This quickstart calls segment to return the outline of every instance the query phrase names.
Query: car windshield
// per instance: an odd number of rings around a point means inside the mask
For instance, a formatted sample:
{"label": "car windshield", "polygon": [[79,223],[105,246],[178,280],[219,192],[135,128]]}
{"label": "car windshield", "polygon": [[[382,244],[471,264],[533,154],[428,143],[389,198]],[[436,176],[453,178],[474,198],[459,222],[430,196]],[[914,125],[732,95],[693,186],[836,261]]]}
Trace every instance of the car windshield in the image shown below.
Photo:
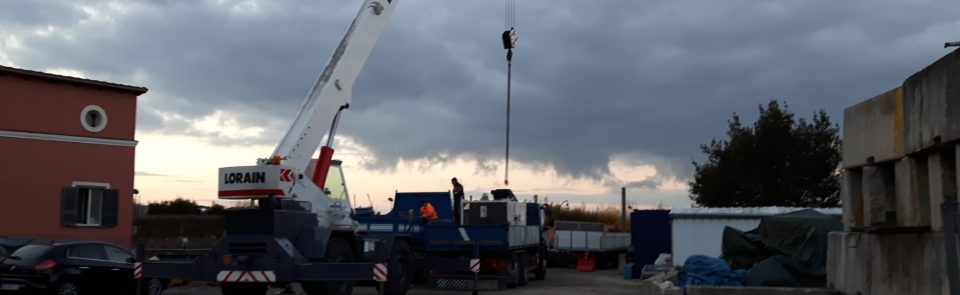
{"label": "car windshield", "polygon": [[33,262],[38,260],[46,255],[52,248],[52,246],[44,245],[27,245],[20,248],[12,253],[9,258],[12,260],[18,260],[26,262]]}

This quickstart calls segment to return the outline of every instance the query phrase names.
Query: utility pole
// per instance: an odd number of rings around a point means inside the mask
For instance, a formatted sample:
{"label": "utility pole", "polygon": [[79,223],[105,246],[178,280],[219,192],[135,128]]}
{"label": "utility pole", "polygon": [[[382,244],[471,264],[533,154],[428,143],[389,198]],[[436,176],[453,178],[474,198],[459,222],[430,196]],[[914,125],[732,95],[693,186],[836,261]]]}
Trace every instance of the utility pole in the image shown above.
{"label": "utility pole", "polygon": [[621,229],[625,230],[627,228],[626,225],[627,220],[626,217],[626,187],[622,187],[621,190]]}

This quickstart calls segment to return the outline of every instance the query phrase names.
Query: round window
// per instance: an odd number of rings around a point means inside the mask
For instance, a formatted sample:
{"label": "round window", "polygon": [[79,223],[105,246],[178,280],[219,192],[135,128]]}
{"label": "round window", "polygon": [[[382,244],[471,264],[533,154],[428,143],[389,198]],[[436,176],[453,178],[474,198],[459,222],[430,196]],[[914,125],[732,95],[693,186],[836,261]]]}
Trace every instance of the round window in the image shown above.
{"label": "round window", "polygon": [[80,118],[82,126],[88,131],[93,132],[100,132],[107,126],[108,118],[106,113],[101,107],[94,105],[88,105],[82,110]]}

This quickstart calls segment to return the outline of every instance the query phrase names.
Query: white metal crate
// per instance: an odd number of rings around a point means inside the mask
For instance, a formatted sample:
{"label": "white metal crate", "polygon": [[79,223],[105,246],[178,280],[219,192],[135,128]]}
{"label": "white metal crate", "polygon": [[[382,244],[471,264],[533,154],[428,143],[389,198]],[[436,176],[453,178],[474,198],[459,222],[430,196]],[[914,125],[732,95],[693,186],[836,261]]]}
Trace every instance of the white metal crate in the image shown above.
{"label": "white metal crate", "polygon": [[603,227],[602,223],[558,221],[554,239],[554,249],[562,251],[584,251],[599,252],[626,249],[630,243],[630,233],[621,233],[603,232]]}
{"label": "white metal crate", "polygon": [[525,226],[515,225],[509,227],[508,236],[509,234],[509,245],[512,247],[522,246],[526,245],[537,244],[540,242],[540,234],[538,226]]}

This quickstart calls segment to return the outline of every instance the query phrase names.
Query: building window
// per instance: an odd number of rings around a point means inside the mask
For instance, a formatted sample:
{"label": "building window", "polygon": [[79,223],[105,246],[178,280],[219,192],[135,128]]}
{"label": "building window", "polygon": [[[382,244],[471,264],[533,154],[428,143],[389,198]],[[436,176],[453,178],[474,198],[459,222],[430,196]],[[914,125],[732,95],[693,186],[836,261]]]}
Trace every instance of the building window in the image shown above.
{"label": "building window", "polygon": [[102,218],[103,188],[80,188],[78,196],[78,208],[77,225],[84,226],[100,226]]}
{"label": "building window", "polygon": [[94,105],[87,105],[81,112],[80,120],[82,125],[87,131],[94,132],[99,132],[103,130],[106,126],[108,122],[108,118],[106,113],[100,106]]}
{"label": "building window", "polygon": [[62,189],[61,200],[61,223],[64,226],[75,227],[113,227],[116,225],[118,208],[118,190],[108,189],[108,186],[87,186],[66,187]]}

